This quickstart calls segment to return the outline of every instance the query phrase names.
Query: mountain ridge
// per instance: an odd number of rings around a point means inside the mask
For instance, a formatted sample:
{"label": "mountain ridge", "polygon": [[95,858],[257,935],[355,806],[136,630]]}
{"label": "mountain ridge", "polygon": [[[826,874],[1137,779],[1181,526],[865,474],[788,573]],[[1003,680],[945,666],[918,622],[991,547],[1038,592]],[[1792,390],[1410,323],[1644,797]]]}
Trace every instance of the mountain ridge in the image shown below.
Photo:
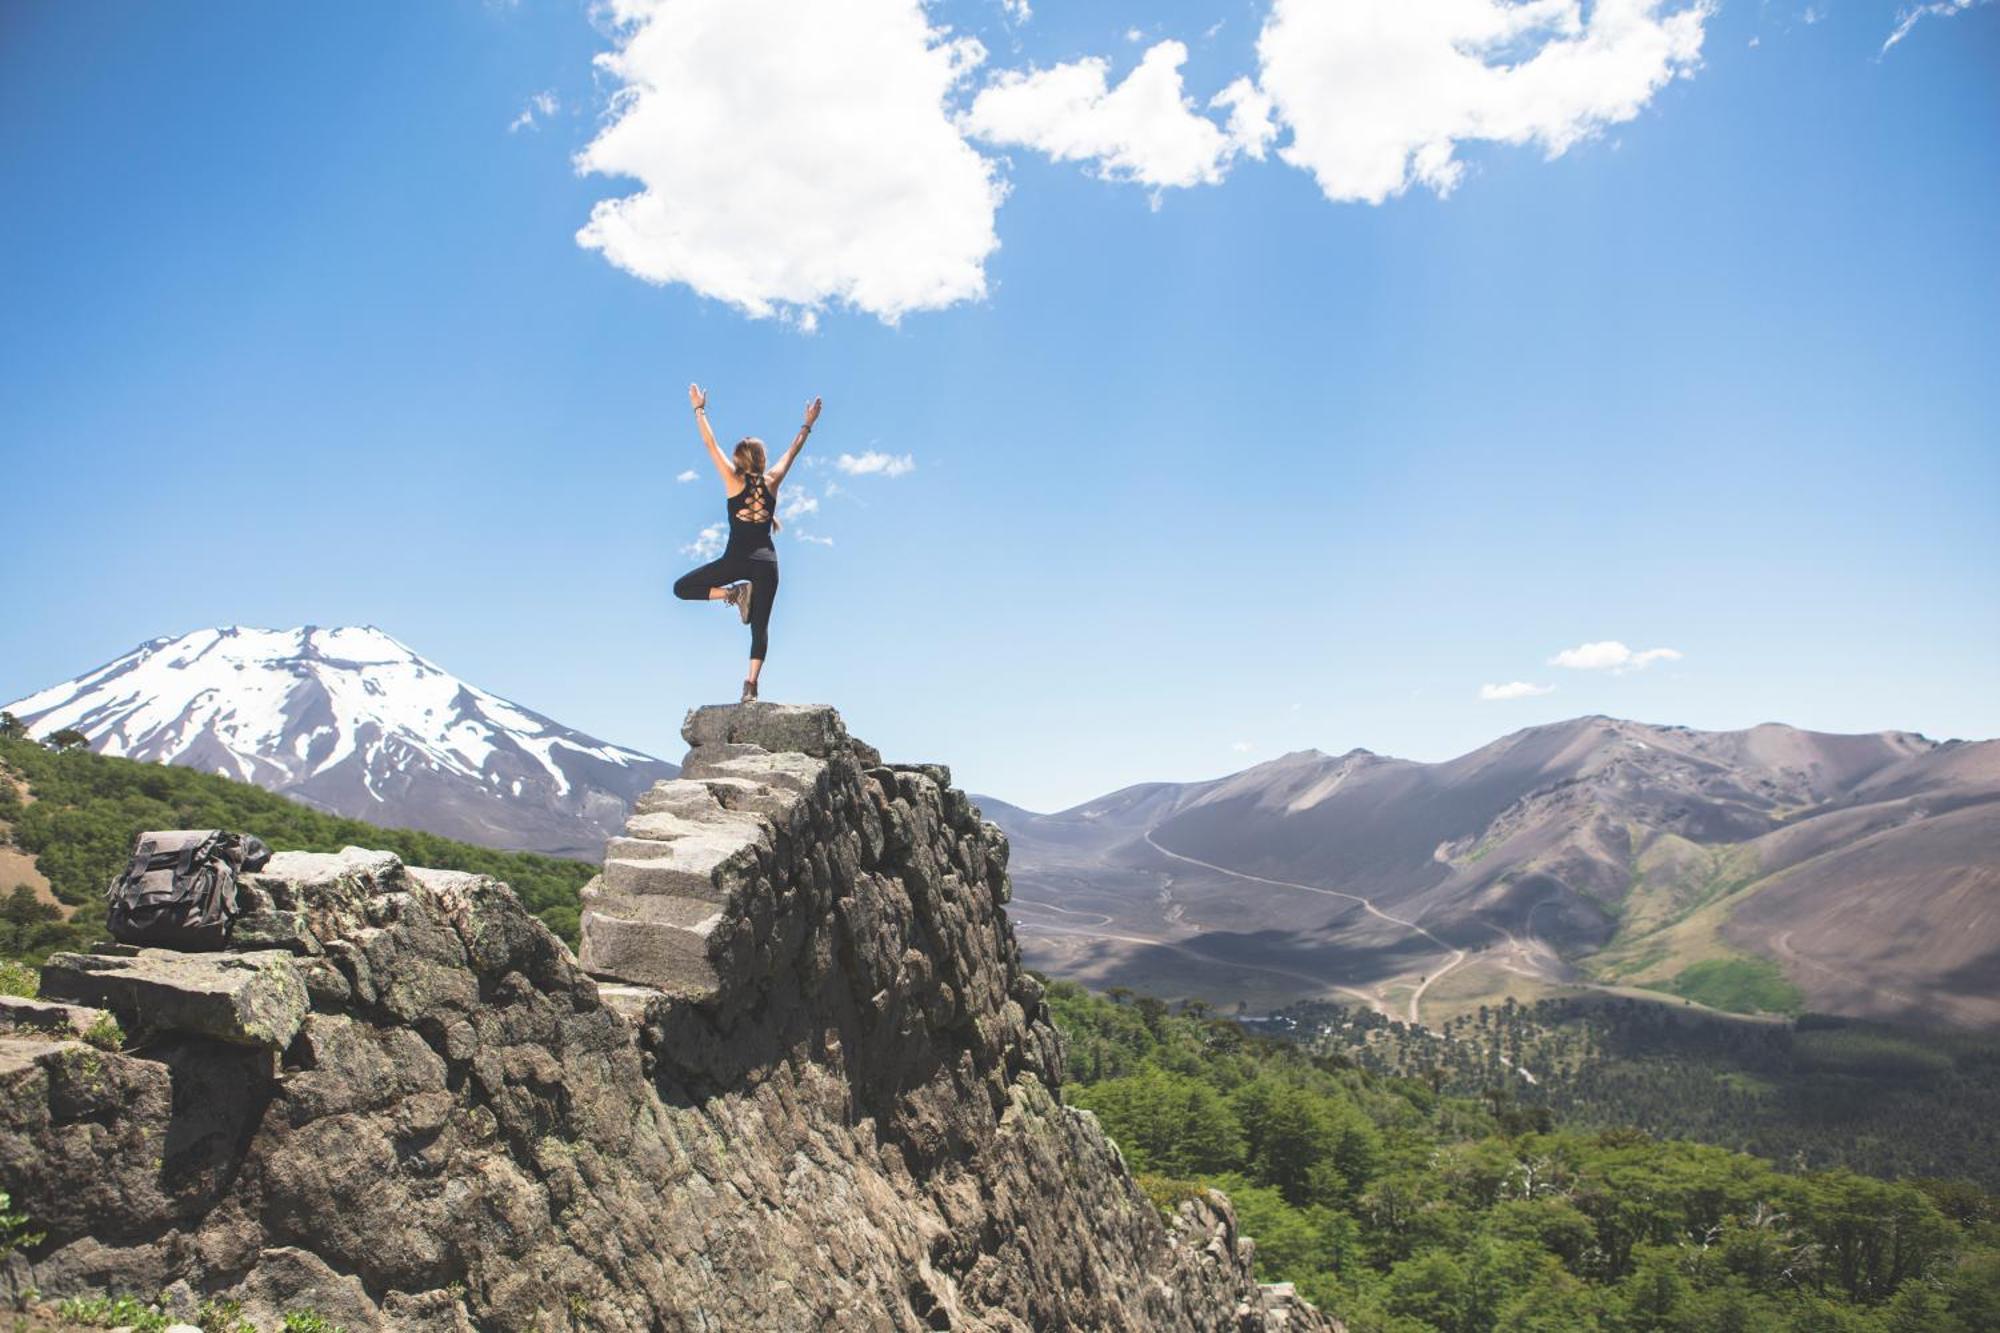
{"label": "mountain ridge", "polygon": [[[1157,950],[1213,957],[1205,998],[1227,997],[1226,973],[1257,997],[1285,994],[1275,977],[1316,974],[1330,991],[1368,990],[1397,1012],[1439,972],[1467,966],[1441,995],[1482,973],[1491,995],[1590,985],[1669,986],[1695,962],[1762,961],[1780,968],[1807,1004],[1866,1016],[1976,1023],[2000,1019],[2000,928],[1976,905],[2000,887],[2000,742],[1934,741],[1915,732],[1819,733],[1773,723],[1719,733],[1591,715],[1519,730],[1437,764],[1352,753],[1335,758],[1301,750],[1219,778],[1184,784],[1137,784],[1047,815],[995,804],[996,818],[1016,842],[1016,872],[1028,900],[1048,906],[1023,928],[1038,967],[1140,990],[1189,984]],[[1833,854],[1876,838],[1861,860]],[[1328,913],[1329,897],[1370,906]],[[1445,955],[1424,942],[1426,931],[1450,945]]]}

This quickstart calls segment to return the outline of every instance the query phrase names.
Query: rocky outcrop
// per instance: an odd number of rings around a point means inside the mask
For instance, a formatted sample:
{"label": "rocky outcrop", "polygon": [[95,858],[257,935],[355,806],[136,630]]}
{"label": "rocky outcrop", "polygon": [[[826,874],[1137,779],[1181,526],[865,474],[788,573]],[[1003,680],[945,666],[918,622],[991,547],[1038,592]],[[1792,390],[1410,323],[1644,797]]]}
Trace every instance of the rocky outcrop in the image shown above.
{"label": "rocky outcrop", "polygon": [[[253,1321],[308,1307],[352,1329],[1322,1329],[1332,1325],[1284,1291],[1257,1287],[1225,1199],[1205,1195],[1163,1221],[1090,1116],[1060,1103],[1060,1043],[1007,924],[1006,842],[937,766],[884,765],[827,710],[755,705],[690,713],[685,775],[645,793],[586,896],[581,962],[491,879],[408,868],[383,853],[281,854],[246,885],[254,954],[55,960],[48,975],[65,996],[115,1012],[141,1045],[109,1054],[52,1029],[0,1038],[0,1184],[46,1238],[0,1267],[5,1286],[59,1295],[114,1290],[240,1300]],[[290,1037],[280,1008],[220,1004],[215,988],[241,970],[290,978],[305,996]],[[163,999],[181,974],[185,1003]]]}

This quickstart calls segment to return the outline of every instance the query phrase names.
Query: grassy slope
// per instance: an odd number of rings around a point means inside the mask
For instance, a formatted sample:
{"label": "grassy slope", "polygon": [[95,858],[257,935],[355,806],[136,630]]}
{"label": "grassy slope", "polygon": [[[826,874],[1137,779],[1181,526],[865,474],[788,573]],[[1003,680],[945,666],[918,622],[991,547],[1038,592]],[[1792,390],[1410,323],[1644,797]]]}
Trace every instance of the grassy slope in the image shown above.
{"label": "grassy slope", "polygon": [[1754,848],[1743,845],[1700,846],[1664,833],[1642,849],[1617,931],[1610,943],[1587,963],[1590,971],[1599,981],[1644,987],[1682,996],[1731,1013],[1797,1013],[1803,998],[1774,961],[1749,956],[1725,943],[1720,932],[1731,913],[1766,882]]}
{"label": "grassy slope", "polygon": [[[596,872],[592,864],[526,853],[499,852],[413,830],[385,828],[316,811],[254,786],[185,768],[137,762],[79,751],[56,753],[32,741],[0,738],[0,766],[25,782],[33,801],[22,803],[15,783],[0,781],[0,824],[9,825],[15,846],[32,856],[56,898],[81,909],[79,919],[95,921],[101,892],[123,866],[136,833],[150,829],[221,827],[255,834],[276,850],[334,851],[348,844],[393,851],[410,864],[490,874],[505,881],[553,930],[575,943],[578,889]],[[0,882],[0,898],[14,887]]]}

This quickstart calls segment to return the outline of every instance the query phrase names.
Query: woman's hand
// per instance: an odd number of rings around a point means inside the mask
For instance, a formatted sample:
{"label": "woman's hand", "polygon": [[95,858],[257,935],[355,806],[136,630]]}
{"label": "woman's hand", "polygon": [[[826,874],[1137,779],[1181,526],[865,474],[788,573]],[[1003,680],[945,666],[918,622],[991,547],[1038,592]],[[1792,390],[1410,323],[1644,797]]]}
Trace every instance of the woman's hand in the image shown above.
{"label": "woman's hand", "polygon": [[689,397],[692,409],[698,411],[703,410],[706,405],[706,395],[697,384],[691,383],[689,387]]}
{"label": "woman's hand", "polygon": [[774,488],[781,483],[806,441],[821,410],[821,399],[815,396],[806,406],[802,423],[793,440],[775,465],[767,471],[767,483]]}

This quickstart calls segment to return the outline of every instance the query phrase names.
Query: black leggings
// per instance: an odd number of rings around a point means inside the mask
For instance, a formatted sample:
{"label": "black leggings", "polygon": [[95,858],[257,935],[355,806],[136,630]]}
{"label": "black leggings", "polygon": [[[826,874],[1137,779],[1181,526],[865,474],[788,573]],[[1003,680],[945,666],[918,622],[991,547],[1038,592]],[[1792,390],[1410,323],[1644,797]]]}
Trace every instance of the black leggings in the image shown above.
{"label": "black leggings", "polygon": [[760,661],[765,658],[768,644],[768,625],[779,582],[778,562],[774,559],[755,559],[743,554],[726,552],[721,558],[692,570],[677,580],[673,589],[676,597],[685,600],[706,600],[712,589],[743,581],[751,584],[750,623],[752,634],[749,658]]}

